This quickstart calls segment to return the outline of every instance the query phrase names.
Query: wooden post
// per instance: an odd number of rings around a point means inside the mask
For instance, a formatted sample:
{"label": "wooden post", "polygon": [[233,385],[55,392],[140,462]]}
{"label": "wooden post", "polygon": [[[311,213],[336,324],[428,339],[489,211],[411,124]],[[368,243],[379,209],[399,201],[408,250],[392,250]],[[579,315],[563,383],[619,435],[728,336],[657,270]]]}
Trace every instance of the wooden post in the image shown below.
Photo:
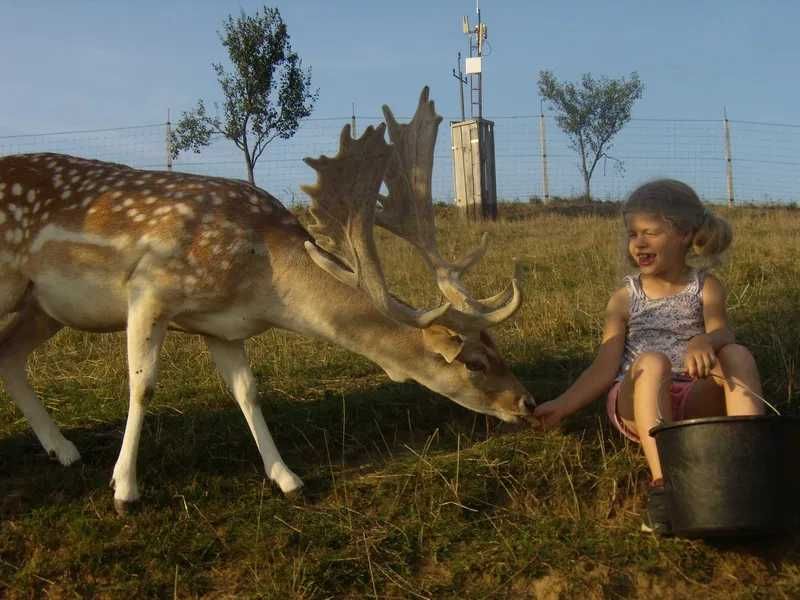
{"label": "wooden post", "polygon": [[550,199],[549,192],[548,165],[547,158],[545,128],[545,121],[543,112],[540,112],[539,126],[540,132],[539,140],[540,140],[541,161],[542,177],[542,185],[543,201],[548,203]]}
{"label": "wooden post", "polygon": [[168,116],[166,124],[165,140],[166,154],[166,167],[168,171],[172,171],[173,162],[172,155],[171,132],[170,109],[168,109]]}
{"label": "wooden post", "polygon": [[734,203],[733,171],[732,160],[729,119],[728,120],[726,111],[724,108],[724,124],[725,146],[726,171],[727,177],[728,206],[732,207]]}
{"label": "wooden post", "polygon": [[497,216],[496,179],[494,137],[494,122],[482,119],[479,123],[479,150],[481,162],[481,219],[495,221]]}

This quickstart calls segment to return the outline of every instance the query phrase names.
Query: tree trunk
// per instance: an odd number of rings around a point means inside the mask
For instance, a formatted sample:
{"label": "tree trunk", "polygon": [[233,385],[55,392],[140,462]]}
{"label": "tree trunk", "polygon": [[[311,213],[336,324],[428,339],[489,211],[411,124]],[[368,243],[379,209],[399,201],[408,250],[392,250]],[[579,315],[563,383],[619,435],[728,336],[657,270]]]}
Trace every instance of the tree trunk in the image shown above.
{"label": "tree trunk", "polygon": [[247,170],[248,180],[250,184],[255,186],[254,173],[254,166],[251,158],[248,153],[245,153],[245,157]]}
{"label": "tree trunk", "polygon": [[582,138],[578,138],[578,144],[579,154],[581,161],[580,168],[581,166],[581,172],[584,180],[585,188],[585,195],[584,200],[588,202],[591,201],[590,188],[590,184],[591,174],[587,168],[586,148]]}
{"label": "tree trunk", "polygon": [[581,170],[584,181],[585,187],[585,195],[584,199],[587,203],[591,201],[590,184],[591,174],[587,168],[586,163],[586,157],[582,146],[581,159]]}

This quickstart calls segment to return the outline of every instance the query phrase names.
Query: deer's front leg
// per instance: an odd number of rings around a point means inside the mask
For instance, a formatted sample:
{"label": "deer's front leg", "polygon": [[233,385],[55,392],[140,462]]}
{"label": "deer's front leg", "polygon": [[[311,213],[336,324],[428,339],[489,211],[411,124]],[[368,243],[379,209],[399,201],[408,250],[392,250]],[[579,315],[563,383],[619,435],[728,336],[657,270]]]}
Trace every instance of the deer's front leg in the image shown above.
{"label": "deer's front leg", "polygon": [[137,480],[137,456],[146,402],[153,396],[156,382],[158,357],[165,335],[168,319],[163,313],[163,307],[152,295],[145,293],[137,293],[130,296],[127,321],[127,353],[129,377],[129,410],[121,450],[113,472],[111,484],[114,489],[114,504],[118,513],[123,514],[140,498]]}
{"label": "deer's front leg", "polygon": [[241,341],[230,342],[211,337],[205,337],[206,342],[214,362],[232,392],[244,415],[261,455],[266,473],[270,479],[278,485],[284,494],[289,494],[298,490],[304,484],[284,463],[274,443],[257,400],[256,382],[249,364]]}

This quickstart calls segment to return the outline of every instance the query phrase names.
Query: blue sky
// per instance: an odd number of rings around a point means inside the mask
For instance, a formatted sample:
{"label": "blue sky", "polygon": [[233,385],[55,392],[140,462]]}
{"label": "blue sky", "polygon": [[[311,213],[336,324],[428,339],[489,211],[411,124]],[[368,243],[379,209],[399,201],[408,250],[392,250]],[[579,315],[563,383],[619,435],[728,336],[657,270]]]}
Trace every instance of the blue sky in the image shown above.
{"label": "blue sky", "polygon": [[[800,61],[800,48],[796,28],[800,20],[800,4],[793,2],[703,2],[595,1],[551,2],[483,0],[480,10],[489,28],[489,53],[485,60],[485,115],[512,115],[538,113],[536,78],[539,69],[551,69],[559,78],[576,79],[584,72],[617,76],[636,70],[647,87],[633,114],[638,117],[718,118],[725,105],[731,118],[800,123],[800,85],[795,74]],[[77,1],[4,0],[0,9],[0,134],[32,133],[162,122],[169,107],[175,114],[192,107],[197,98],[219,99],[217,85],[209,63],[226,58],[216,33],[227,14],[253,11],[264,3],[180,1]],[[274,2],[287,22],[295,49],[313,70],[313,83],[321,89],[315,117],[348,115],[353,101],[359,114],[378,114],[382,103],[390,102],[398,114],[411,112],[422,84],[430,84],[441,114],[458,114],[457,87],[451,73],[458,50],[465,51],[466,41],[459,24],[462,14],[475,21],[474,0],[341,1],[294,0]]]}
{"label": "blue sky", "polygon": [[[619,77],[637,71],[645,86],[644,96],[633,108],[634,119],[615,142],[614,152],[625,159],[627,174],[614,173],[609,162],[595,178],[601,197],[618,197],[642,179],[663,176],[683,178],[714,202],[726,196],[720,119],[724,108],[733,121],[734,161],[737,195],[761,201],[797,200],[800,147],[800,86],[796,74],[800,59],[800,3],[788,1],[592,1],[553,2],[482,0],[481,12],[490,33],[484,61],[484,116],[495,118],[499,198],[524,199],[542,190],[536,121],[502,118],[539,113],[536,79],[540,70],[549,69],[561,80],[578,80],[583,73]],[[173,122],[202,97],[210,105],[221,98],[211,63],[227,60],[217,34],[228,14],[253,13],[264,3],[189,0],[88,1],[0,0],[0,153],[53,149],[151,168],[163,166],[163,131],[146,130],[134,141],[81,138],[71,142],[58,136],[19,140],[1,136],[98,129],[164,123],[170,108]],[[475,0],[332,1],[282,0],[275,2],[289,28],[294,49],[313,70],[313,85],[321,90],[313,118],[348,117],[354,102],[358,116],[377,118],[384,102],[400,117],[412,115],[422,85],[430,85],[439,113],[454,120],[459,114],[457,82],[451,75],[459,51],[466,54],[467,39],[460,28],[463,14],[475,23]],[[332,151],[343,121],[306,123],[294,140],[272,146],[256,170],[257,183],[290,202],[312,175],[299,158]],[[573,154],[550,120],[551,193],[573,195],[582,191]],[[229,142],[200,157],[186,156],[180,169],[242,178],[242,163]],[[448,145],[439,143],[434,185],[437,198],[453,197]],[[706,119],[704,123],[651,122],[647,119]],[[753,125],[741,121],[795,124],[794,128]],[[207,161],[190,166],[188,160]]]}

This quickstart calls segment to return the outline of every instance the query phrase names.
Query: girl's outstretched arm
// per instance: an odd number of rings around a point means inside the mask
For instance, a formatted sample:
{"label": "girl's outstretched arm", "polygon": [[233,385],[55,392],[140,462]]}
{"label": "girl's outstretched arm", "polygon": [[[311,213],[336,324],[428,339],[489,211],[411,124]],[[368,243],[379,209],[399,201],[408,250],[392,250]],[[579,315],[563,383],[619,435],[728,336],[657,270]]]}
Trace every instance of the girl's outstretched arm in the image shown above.
{"label": "girl's outstretched arm", "polygon": [[705,278],[703,289],[703,312],[705,333],[695,336],[689,340],[685,362],[686,373],[693,378],[702,378],[707,377],[716,363],[716,353],[724,346],[735,342],[735,337],[728,323],[726,308],[726,293],[720,281],[709,273]]}
{"label": "girl's outstretched arm", "polygon": [[534,410],[534,415],[544,428],[554,427],[564,418],[590,403],[610,388],[619,368],[623,352],[629,307],[629,294],[627,288],[620,288],[612,296],[607,305],[602,340],[597,356],[592,363],[565,392],[555,399],[541,404]]}

